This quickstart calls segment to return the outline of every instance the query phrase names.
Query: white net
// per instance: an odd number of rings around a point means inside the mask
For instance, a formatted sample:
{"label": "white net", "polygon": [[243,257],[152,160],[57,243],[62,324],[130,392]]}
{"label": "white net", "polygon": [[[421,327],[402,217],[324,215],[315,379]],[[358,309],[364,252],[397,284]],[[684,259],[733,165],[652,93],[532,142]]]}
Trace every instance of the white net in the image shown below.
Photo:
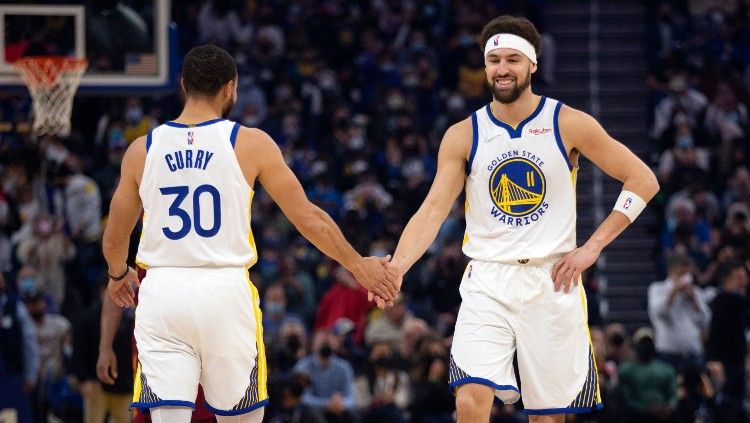
{"label": "white net", "polygon": [[41,57],[27,57],[14,62],[20,74],[30,93],[33,101],[33,113],[34,119],[32,130],[36,135],[49,134],[55,134],[63,137],[69,135],[73,98],[80,82],[81,77],[87,67],[88,63],[85,59],[53,56],[43,56]]}

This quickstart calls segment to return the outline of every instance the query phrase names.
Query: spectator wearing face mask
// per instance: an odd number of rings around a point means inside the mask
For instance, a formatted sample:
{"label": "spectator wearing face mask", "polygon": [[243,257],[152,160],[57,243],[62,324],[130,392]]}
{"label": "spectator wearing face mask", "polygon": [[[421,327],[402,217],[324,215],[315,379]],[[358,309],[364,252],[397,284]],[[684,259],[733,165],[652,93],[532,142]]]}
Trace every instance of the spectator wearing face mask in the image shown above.
{"label": "spectator wearing face mask", "polygon": [[38,288],[51,299],[54,310],[59,310],[65,298],[66,284],[65,265],[76,256],[76,247],[62,230],[62,221],[56,220],[51,216],[39,214],[33,219],[33,231],[32,236],[23,240],[18,247],[17,254],[20,263],[36,269],[35,276],[28,275],[23,277],[33,277]]}
{"label": "spectator wearing face mask", "polygon": [[150,115],[144,114],[144,109],[141,99],[136,97],[129,97],[126,101],[126,106],[124,114],[125,124],[123,131],[126,140],[128,144],[132,143],[136,138],[147,135],[149,131],[157,126],[157,123]]}
{"label": "spectator wearing face mask", "polygon": [[356,420],[354,415],[355,401],[353,369],[349,363],[335,355],[336,345],[333,344],[335,339],[328,331],[318,331],[313,337],[313,354],[302,359],[294,366],[294,374],[305,375],[310,382],[302,397],[302,402],[311,407],[318,410],[325,415],[329,423],[349,423]]}
{"label": "spectator wearing face mask", "polygon": [[303,323],[302,317],[298,314],[287,311],[287,299],[284,288],[281,284],[275,284],[266,288],[263,304],[263,332],[265,342],[269,344],[276,344],[280,329],[283,323],[290,320],[296,320]]}
{"label": "spectator wearing face mask", "polygon": [[278,342],[267,345],[269,352],[268,356],[269,376],[275,379],[282,379],[289,376],[296,363],[306,356],[309,343],[305,327],[302,322],[294,319],[289,319],[282,323],[279,331]]}
{"label": "spectator wearing face mask", "polygon": [[710,154],[705,148],[696,147],[692,127],[685,122],[676,126],[673,147],[664,151],[660,158],[657,173],[666,193],[671,194],[692,182],[700,180],[707,175],[710,170]]}
{"label": "spectator wearing face mask", "polygon": [[411,395],[411,389],[408,375],[403,371],[396,368],[395,354],[390,342],[380,342],[371,346],[368,360],[369,364],[365,374],[357,378],[356,382],[357,400],[357,407],[364,416],[363,423],[389,422],[396,423],[406,421],[404,411],[409,404]]}

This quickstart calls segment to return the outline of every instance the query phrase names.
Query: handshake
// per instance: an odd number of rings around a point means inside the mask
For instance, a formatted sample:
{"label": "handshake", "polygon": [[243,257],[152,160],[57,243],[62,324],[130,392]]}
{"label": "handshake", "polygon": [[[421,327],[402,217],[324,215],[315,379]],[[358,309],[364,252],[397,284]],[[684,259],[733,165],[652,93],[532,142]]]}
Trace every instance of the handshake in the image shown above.
{"label": "handshake", "polygon": [[392,306],[394,301],[397,297],[400,290],[405,270],[403,266],[394,260],[389,255],[384,257],[367,257],[360,259],[358,263],[352,272],[358,283],[368,290],[368,301],[374,301],[378,307],[382,309],[388,306]]}

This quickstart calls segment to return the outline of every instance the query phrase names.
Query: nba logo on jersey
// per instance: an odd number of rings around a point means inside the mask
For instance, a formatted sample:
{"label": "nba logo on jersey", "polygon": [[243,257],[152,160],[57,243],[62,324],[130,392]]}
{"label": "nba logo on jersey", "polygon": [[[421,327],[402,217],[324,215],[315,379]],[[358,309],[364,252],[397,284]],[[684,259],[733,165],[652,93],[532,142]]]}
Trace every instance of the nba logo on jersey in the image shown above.
{"label": "nba logo on jersey", "polygon": [[631,204],[632,202],[632,198],[628,197],[625,201],[623,205],[623,208],[627,210]]}
{"label": "nba logo on jersey", "polygon": [[188,145],[192,145],[194,142],[194,132],[189,130],[187,139]]}

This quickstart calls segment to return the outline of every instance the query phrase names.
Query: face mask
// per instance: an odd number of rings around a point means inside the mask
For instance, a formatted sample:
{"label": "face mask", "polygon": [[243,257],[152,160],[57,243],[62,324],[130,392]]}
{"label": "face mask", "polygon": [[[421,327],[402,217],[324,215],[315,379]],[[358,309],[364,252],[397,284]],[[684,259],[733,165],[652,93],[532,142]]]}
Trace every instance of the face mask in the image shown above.
{"label": "face mask", "polygon": [[37,288],[37,284],[35,278],[32,276],[27,276],[18,280],[18,291],[21,296],[27,296],[33,294]]}
{"label": "face mask", "polygon": [[265,309],[266,313],[273,314],[282,314],[285,310],[285,306],[283,303],[277,302],[268,302],[266,305]]}
{"label": "face mask", "polygon": [[679,148],[685,150],[689,149],[693,147],[693,141],[692,137],[688,135],[685,135],[678,138],[676,143],[678,147]]}
{"label": "face mask", "polygon": [[387,368],[385,369],[392,367],[392,359],[387,357],[380,357],[376,359],[375,359],[373,363],[374,367]]}
{"label": "face mask", "polygon": [[48,220],[42,220],[38,222],[38,226],[37,228],[40,235],[48,235],[51,233],[52,229],[52,223]]}
{"label": "face mask", "polygon": [[332,347],[328,344],[324,344],[320,349],[319,353],[320,357],[324,359],[328,359],[332,354]]}
{"label": "face mask", "polygon": [[287,340],[286,345],[288,350],[291,351],[295,352],[299,349],[301,345],[301,341],[297,335],[291,335]]}
{"label": "face mask", "polygon": [[348,142],[348,146],[353,150],[360,150],[365,147],[365,142],[364,138],[360,135],[354,135]]}
{"label": "face mask", "polygon": [[129,107],[126,111],[125,116],[126,120],[131,123],[137,123],[141,120],[143,116],[143,112],[141,108],[136,106],[132,106],[134,107]]}

